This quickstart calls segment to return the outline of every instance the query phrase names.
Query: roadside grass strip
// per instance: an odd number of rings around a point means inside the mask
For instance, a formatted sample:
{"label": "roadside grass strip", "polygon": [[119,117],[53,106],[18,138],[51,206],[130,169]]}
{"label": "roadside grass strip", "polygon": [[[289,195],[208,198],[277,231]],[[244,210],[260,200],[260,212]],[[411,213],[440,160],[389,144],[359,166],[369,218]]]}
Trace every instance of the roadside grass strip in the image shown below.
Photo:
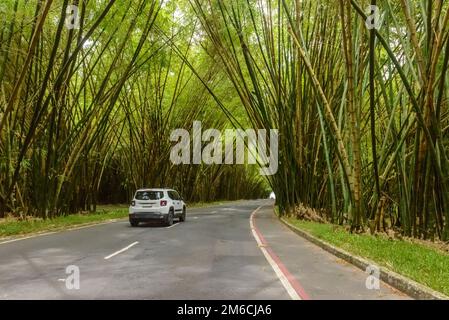
{"label": "roadside grass strip", "polygon": [[380,266],[402,275],[442,293],[449,296],[449,254],[441,250],[419,243],[406,240],[392,239],[383,235],[379,235],[375,236],[367,234],[358,235],[349,233],[343,228],[339,226],[328,224],[322,224],[298,220],[295,218],[288,218],[286,221],[298,228],[328,243],[355,255],[371,260]]}

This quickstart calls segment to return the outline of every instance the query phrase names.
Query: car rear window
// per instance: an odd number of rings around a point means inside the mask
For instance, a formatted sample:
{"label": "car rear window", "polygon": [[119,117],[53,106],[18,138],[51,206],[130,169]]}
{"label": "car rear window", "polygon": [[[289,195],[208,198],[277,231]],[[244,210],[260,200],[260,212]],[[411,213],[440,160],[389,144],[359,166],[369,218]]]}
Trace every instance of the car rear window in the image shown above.
{"label": "car rear window", "polygon": [[138,200],[145,200],[143,201],[150,200],[158,200],[163,198],[163,192],[159,191],[140,191],[136,193],[135,199]]}

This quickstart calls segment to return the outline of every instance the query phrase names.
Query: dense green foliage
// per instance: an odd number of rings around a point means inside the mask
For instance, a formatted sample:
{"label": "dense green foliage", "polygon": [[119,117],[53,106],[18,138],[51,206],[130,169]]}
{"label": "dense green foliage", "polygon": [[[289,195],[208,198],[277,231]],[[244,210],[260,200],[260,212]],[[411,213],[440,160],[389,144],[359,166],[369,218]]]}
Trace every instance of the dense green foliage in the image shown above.
{"label": "dense green foliage", "polygon": [[[256,168],[216,166],[173,166],[169,160],[171,143],[169,139],[170,131],[175,128],[190,128],[194,119],[203,120],[203,127],[225,128],[230,126],[226,117],[203,85],[183,61],[184,57],[194,62],[195,70],[212,87],[217,87],[217,97],[223,96],[229,108],[235,108],[236,104],[216,67],[194,41],[195,22],[192,16],[178,17],[176,3],[144,0],[124,1],[36,1],[2,0],[0,32],[0,180],[0,216],[9,211],[19,215],[31,214],[46,217],[86,210],[94,210],[97,202],[128,202],[135,189],[142,187],[176,187],[188,201],[203,201],[259,197],[266,192],[266,182],[257,175]],[[70,28],[70,12],[65,9],[70,5],[78,5],[80,17],[79,28]],[[182,59],[175,53],[174,46],[184,54]]]}
{"label": "dense green foliage", "polygon": [[[442,1],[390,1],[345,0],[333,1],[287,1],[211,1],[191,0],[193,7],[207,33],[218,60],[223,64],[238,93],[253,125],[280,128],[280,172],[269,180],[277,195],[282,213],[287,213],[299,203],[327,210],[329,220],[341,224],[350,224],[352,231],[363,231],[368,226],[375,232],[397,227],[408,236],[449,239],[448,87],[447,72],[449,60],[449,3]],[[378,4],[381,19],[371,19],[371,12],[366,13],[365,7]]]}
{"label": "dense green foliage", "polygon": [[[298,204],[325,209],[328,219],[334,223],[351,225],[352,231],[398,229],[408,236],[449,239],[448,80],[446,75],[449,64],[449,3],[442,0],[334,0],[201,0],[167,1],[149,0],[116,1],[72,0],[46,1],[5,0],[1,4],[0,46],[0,214],[7,212],[48,216],[94,208],[98,201],[127,201],[134,189],[145,185],[177,187],[189,200],[231,199],[263,196],[268,184],[275,191],[282,213],[288,213]],[[279,172],[264,181],[253,166],[172,166],[168,160],[171,146],[169,135],[173,128],[191,128],[193,120],[201,120],[205,126],[222,130],[233,126],[280,129]],[[65,23],[68,4],[80,6],[80,29],[67,29]],[[382,18],[377,29],[368,28],[366,6],[378,5]]]}

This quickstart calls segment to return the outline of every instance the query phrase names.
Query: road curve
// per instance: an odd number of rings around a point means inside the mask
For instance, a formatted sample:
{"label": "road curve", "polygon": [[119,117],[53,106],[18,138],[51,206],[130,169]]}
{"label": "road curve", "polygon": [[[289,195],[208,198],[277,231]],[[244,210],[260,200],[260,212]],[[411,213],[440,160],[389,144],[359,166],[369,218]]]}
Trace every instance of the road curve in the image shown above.
{"label": "road curve", "polygon": [[[168,228],[156,225],[147,225],[137,228],[131,228],[127,221],[122,221],[0,244],[0,299],[174,299],[178,300],[205,299],[283,300],[288,299],[406,299],[407,297],[382,283],[380,290],[368,290],[365,284],[367,275],[294,234],[274,218],[271,201],[240,201],[218,206],[188,210],[188,221]],[[80,288],[67,288],[68,266],[76,266],[80,272]]]}

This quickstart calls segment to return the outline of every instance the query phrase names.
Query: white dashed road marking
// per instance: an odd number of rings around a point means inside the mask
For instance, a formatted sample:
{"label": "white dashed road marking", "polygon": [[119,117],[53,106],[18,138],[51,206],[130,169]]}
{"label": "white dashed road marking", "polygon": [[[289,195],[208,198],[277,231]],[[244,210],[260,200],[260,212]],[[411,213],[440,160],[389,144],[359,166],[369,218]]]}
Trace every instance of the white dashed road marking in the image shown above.
{"label": "white dashed road marking", "polygon": [[105,260],[109,260],[109,259],[122,253],[128,250],[139,243],[140,242],[135,242],[130,245],[110,255],[104,258]]}

